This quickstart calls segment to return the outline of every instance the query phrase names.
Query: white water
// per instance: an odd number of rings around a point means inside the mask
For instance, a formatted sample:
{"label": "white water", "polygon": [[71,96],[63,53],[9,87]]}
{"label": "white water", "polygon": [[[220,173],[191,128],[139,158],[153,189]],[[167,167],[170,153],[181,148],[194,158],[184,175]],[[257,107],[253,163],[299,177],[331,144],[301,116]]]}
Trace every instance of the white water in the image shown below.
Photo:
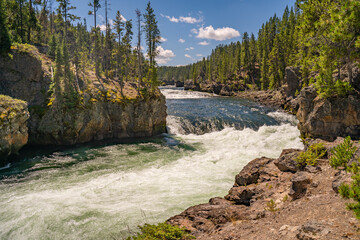
{"label": "white water", "polygon": [[[99,149],[85,151],[88,155],[97,154],[95,158],[64,168],[32,172],[23,181],[12,183],[0,182],[0,239],[103,239],[120,238],[129,233],[128,229],[135,230],[137,224],[161,222],[192,205],[207,202],[210,197],[225,196],[234,182],[234,176],[252,159],[263,156],[278,157],[283,148],[302,148],[297,127],[289,123],[278,126],[264,126],[256,131],[248,128],[237,130],[230,128],[201,135],[183,135],[180,130],[182,126],[177,126],[173,116],[168,116],[169,128],[174,135],[165,135],[163,144],[157,142],[107,146]],[[77,153],[71,155],[57,154],[47,157],[42,161],[70,162]],[[195,98],[203,95],[199,93],[189,92],[180,92],[181,97],[188,94]],[[289,118],[285,113],[274,112],[274,117]],[[172,92],[170,98],[177,94]]]}

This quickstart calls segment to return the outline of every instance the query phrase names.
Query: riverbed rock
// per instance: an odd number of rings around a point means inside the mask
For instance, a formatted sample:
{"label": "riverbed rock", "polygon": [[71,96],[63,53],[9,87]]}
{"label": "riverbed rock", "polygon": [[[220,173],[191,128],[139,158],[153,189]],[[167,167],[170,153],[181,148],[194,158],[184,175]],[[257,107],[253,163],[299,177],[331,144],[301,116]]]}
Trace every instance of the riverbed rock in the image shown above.
{"label": "riverbed rock", "polygon": [[320,138],[328,141],[332,141],[339,137],[343,137],[350,136],[354,139],[360,139],[360,97],[357,95],[350,95],[346,97],[331,98],[325,99],[318,97],[315,90],[310,87],[306,87],[301,92],[299,98],[299,109],[297,113],[297,117],[299,121],[298,127],[302,135],[314,138]]}
{"label": "riverbed rock", "polygon": [[28,139],[28,134],[27,121],[29,117],[29,113],[27,107],[27,103],[23,101],[6,96],[0,94],[0,162],[5,161],[10,155],[15,154],[27,143]]}
{"label": "riverbed rock", "polygon": [[180,81],[176,81],[175,83],[175,87],[184,87],[184,82]]}

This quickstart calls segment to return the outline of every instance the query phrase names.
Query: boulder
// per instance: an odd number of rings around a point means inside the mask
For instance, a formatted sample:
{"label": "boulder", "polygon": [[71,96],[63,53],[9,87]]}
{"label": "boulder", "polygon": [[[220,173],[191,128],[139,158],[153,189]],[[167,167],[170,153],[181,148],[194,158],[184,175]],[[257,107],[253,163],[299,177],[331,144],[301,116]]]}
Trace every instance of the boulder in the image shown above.
{"label": "boulder", "polygon": [[294,97],[296,92],[301,90],[301,78],[300,67],[286,67],[285,72],[285,80],[286,84],[284,88],[285,92],[287,97]]}
{"label": "boulder", "polygon": [[15,154],[28,142],[28,134],[27,121],[29,117],[29,113],[27,107],[27,103],[18,99],[14,99],[8,96],[0,95],[0,162],[5,161],[10,155]]}
{"label": "boulder", "polygon": [[332,141],[339,137],[343,137],[350,136],[354,139],[360,139],[360,96],[356,95],[351,95],[344,97],[323,99],[317,96],[315,89],[307,87],[300,92],[299,101],[299,109],[297,113],[297,117],[299,121],[298,127],[302,135],[314,138],[320,138],[328,141]]}
{"label": "boulder", "polygon": [[290,172],[294,173],[300,170],[300,168],[295,160],[299,155],[301,151],[302,150],[294,149],[284,149],[279,158],[274,161],[274,163],[278,168],[280,171],[285,172]]}
{"label": "boulder", "polygon": [[200,88],[199,84],[194,84],[193,80],[186,80],[184,83],[184,90],[188,90],[199,91],[200,89]]}
{"label": "boulder", "polygon": [[306,193],[308,185],[312,182],[312,179],[309,173],[305,172],[298,172],[292,177],[291,182],[291,188],[289,194],[292,198],[294,200],[298,199],[304,196]]}
{"label": "boulder", "polygon": [[306,223],[302,225],[301,225],[296,236],[298,240],[306,240],[325,239],[329,239],[325,236],[328,235],[330,233],[330,229],[324,224],[320,222],[314,221],[310,221]]}
{"label": "boulder", "polygon": [[268,164],[274,160],[272,159],[264,157],[263,157],[261,158],[255,159],[248,163],[235,178],[235,186],[246,186],[251,184],[258,183],[257,182],[264,167]]}
{"label": "boulder", "polygon": [[184,87],[184,82],[180,81],[176,81],[175,83],[175,87]]}
{"label": "boulder", "polygon": [[235,202],[235,204],[239,205],[243,205],[250,206],[251,201],[253,197],[261,192],[263,190],[261,190],[255,186],[250,186],[246,187],[234,187],[230,189],[229,194],[225,196],[225,198],[226,200]]}

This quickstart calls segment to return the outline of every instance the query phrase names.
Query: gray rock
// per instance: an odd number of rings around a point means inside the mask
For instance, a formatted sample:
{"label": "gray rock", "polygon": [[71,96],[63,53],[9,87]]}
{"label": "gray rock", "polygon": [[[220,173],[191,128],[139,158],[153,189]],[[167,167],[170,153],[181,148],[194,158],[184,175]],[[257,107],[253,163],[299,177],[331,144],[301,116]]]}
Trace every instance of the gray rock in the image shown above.
{"label": "gray rock", "polygon": [[261,193],[261,190],[259,189],[255,186],[251,186],[247,187],[235,187],[231,188],[228,195],[226,196],[225,197],[226,200],[235,202],[235,204],[239,205],[243,205],[250,206],[252,198],[256,195]]}
{"label": "gray rock", "polygon": [[346,97],[332,98],[324,99],[317,97],[315,89],[308,87],[302,90],[299,96],[299,109],[297,113],[297,117],[299,121],[298,127],[302,135],[314,138],[320,138],[328,141],[332,141],[339,137],[343,137],[350,136],[354,139],[359,139],[360,135],[360,97],[356,95],[351,95]]}
{"label": "gray rock", "polygon": [[298,240],[309,240],[322,239],[326,239],[326,237],[325,236],[330,233],[330,229],[326,227],[326,225],[322,223],[315,221],[310,221],[300,226],[299,230],[296,236]]}
{"label": "gray rock", "polygon": [[298,156],[300,154],[301,150],[293,149],[285,149],[280,156],[280,158],[276,159],[274,162],[274,163],[278,168],[280,171],[287,172],[292,172],[294,173],[300,170],[300,168],[295,160]]}
{"label": "gray rock", "polygon": [[285,79],[286,85],[284,89],[287,96],[288,97],[292,96],[293,98],[295,95],[296,91],[300,91],[301,87],[301,83],[300,79],[301,79],[300,67],[287,67],[285,70]]}
{"label": "gray rock", "polygon": [[254,160],[247,164],[235,178],[235,182],[237,186],[244,186],[252,184],[257,182],[261,173],[263,167],[273,161],[273,159],[271,159],[263,157],[264,158],[259,158]]}
{"label": "gray rock", "polygon": [[305,195],[309,184],[311,184],[312,180],[312,179],[309,173],[305,172],[298,172],[292,177],[291,182],[292,182],[291,187],[289,194],[292,198],[294,200],[298,199],[304,196]]}

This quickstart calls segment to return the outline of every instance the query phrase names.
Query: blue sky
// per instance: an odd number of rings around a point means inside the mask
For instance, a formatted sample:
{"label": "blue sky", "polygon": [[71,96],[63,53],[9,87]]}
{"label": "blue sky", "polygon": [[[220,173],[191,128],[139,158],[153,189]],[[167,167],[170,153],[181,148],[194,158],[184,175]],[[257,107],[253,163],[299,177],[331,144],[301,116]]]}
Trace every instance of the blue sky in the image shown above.
{"label": "blue sky", "polygon": [[[208,56],[215,47],[220,44],[225,44],[238,41],[244,32],[253,33],[257,36],[257,33],[262,24],[275,14],[281,16],[286,6],[292,7],[296,0],[183,0],[179,1],[171,0],[152,0],[151,2],[156,14],[161,35],[164,39],[159,49],[160,55],[158,59],[159,65],[172,65],[170,66],[185,65],[197,61],[204,56]],[[108,0],[110,7],[109,18],[114,20],[117,10],[121,12],[125,19],[131,19],[135,20],[135,9],[138,8],[144,13],[148,0]],[[90,0],[73,0],[72,4],[78,8],[72,12],[82,18],[86,17],[89,25],[93,26],[93,17],[86,15],[90,9],[87,4]],[[98,20],[99,24],[105,24],[101,17],[105,16],[104,9],[100,9],[98,15],[101,15]],[[144,41],[142,45],[146,45]],[[133,45],[136,45],[135,40]],[[134,32],[136,35],[136,28]]]}

